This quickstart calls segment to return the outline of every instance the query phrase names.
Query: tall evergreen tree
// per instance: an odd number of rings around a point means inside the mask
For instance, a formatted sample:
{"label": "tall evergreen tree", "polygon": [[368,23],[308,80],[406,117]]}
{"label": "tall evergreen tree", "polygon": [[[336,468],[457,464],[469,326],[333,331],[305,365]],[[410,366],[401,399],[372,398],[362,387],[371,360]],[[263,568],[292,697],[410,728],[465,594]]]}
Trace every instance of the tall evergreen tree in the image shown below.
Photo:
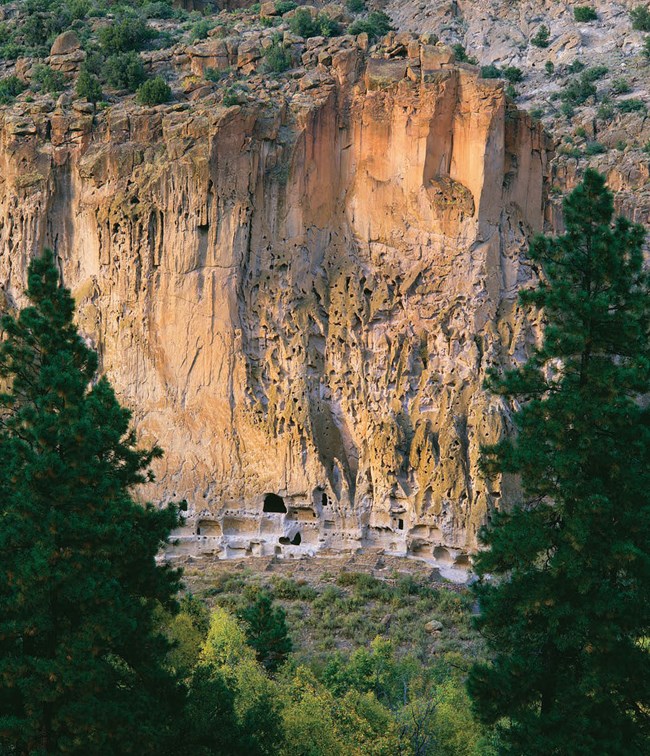
{"label": "tall evergreen tree", "polygon": [[30,265],[27,294],[32,303],[16,317],[5,315],[2,320],[4,339],[0,345],[0,582],[0,750],[13,754],[146,754],[159,752],[173,719],[177,687],[162,665],[168,644],[155,629],[153,610],[160,604],[172,606],[179,582],[178,572],[155,564],[155,555],[179,519],[175,506],[160,509],[135,503],[129,489],[150,478],[149,465],[161,450],[138,451],[129,425],[130,413],[119,405],[106,378],[96,381],[97,357],[78,334],[73,322],[74,301],[62,285],[50,250]]}
{"label": "tall evergreen tree", "polygon": [[538,237],[532,242],[529,256],[543,267],[544,282],[521,296],[523,302],[543,309],[545,320],[543,344],[522,368],[491,379],[492,389],[515,402],[516,436],[484,451],[486,473],[518,473],[522,487],[521,500],[511,510],[499,512],[482,534],[485,549],[476,558],[481,613],[478,624],[494,655],[492,663],[473,668],[468,687],[480,717],[487,723],[500,723],[503,753],[537,756],[593,754],[630,756],[649,752],[650,692],[650,413],[643,395],[650,391],[649,308],[648,276],[643,272],[643,229],[620,217],[613,222],[613,201],[601,175],[589,169],[582,182],[563,203],[567,233],[556,238]]}
{"label": "tall evergreen tree", "polygon": [[271,595],[265,591],[260,591],[254,602],[240,612],[240,618],[244,621],[247,643],[255,650],[257,661],[265,667],[269,672],[274,673],[285,660],[293,647],[286,623],[286,614],[283,608],[279,606],[274,606]]}

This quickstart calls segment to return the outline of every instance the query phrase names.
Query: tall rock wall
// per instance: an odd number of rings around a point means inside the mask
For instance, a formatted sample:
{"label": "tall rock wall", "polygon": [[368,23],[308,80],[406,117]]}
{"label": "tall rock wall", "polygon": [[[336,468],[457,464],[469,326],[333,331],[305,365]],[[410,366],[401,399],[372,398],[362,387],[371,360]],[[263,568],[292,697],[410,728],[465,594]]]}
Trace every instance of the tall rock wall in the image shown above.
{"label": "tall rock wall", "polygon": [[158,442],[165,451],[150,498],[187,498],[190,512],[177,549],[217,552],[222,556],[375,546],[437,559],[442,564],[464,564],[490,508],[508,495],[507,486],[482,480],[477,465],[480,444],[500,438],[508,410],[481,388],[487,368],[523,357],[535,338],[535,326],[517,304],[517,290],[531,278],[524,256],[528,234],[542,229],[547,153],[541,129],[507,103],[501,82],[480,80],[470,69],[453,66],[440,48],[410,45],[410,60],[368,60],[354,45],[304,77],[295,96],[228,108],[201,101],[150,109],[124,104],[96,114],[88,104],[61,102],[51,110],[24,105],[3,111],[0,121],[0,273],[6,306],[21,305],[27,261],[46,244],[56,249],[65,281],[77,299],[79,323],[124,403],[131,407],[142,443]]}

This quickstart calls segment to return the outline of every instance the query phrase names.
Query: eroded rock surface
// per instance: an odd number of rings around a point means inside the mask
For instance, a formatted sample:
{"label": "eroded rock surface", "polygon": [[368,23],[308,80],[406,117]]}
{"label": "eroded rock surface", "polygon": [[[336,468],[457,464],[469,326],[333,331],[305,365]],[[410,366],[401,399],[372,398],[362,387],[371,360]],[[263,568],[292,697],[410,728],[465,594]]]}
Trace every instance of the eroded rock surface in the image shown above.
{"label": "eroded rock surface", "polygon": [[[535,337],[535,326],[517,304],[517,292],[532,276],[524,257],[528,234],[542,229],[548,148],[541,128],[507,102],[501,81],[478,79],[475,69],[454,65],[449,49],[424,45],[409,36],[400,57],[367,60],[358,40],[346,37],[332,50],[303,45],[301,54],[314,63],[285,92],[267,78],[258,95],[230,108],[205,92],[192,101],[145,109],[126,101],[105,111],[62,96],[57,103],[18,103],[0,115],[0,277],[10,304],[20,304],[28,259],[46,244],[54,247],[78,304],[79,322],[124,403],[133,408],[139,437],[166,449],[149,497],[188,499],[189,515],[177,549],[233,556],[370,547],[434,558],[442,565],[464,565],[490,508],[509,494],[506,484],[487,484],[477,471],[479,445],[499,439],[507,422],[507,408],[480,388],[488,367],[524,357]],[[195,72],[210,52],[210,66],[243,54],[217,38],[197,50],[175,51],[176,65]]]}

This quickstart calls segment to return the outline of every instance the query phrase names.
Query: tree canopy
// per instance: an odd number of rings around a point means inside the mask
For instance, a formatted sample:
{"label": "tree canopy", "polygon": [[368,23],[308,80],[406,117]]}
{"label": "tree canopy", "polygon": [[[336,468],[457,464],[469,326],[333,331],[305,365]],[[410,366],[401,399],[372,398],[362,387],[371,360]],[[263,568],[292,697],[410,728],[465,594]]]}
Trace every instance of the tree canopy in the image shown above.
{"label": "tree canopy", "polygon": [[138,450],[128,411],[120,406],[106,377],[97,379],[98,358],[76,331],[72,295],[61,285],[53,254],[48,250],[29,267],[27,295],[31,305],[2,318],[3,341],[0,345],[0,613],[0,742],[10,753],[145,754],[157,752],[169,736],[173,708],[179,697],[175,682],[162,663],[169,644],[154,626],[154,610],[160,605],[172,607],[180,579],[176,571],[155,564],[155,556],[179,518],[174,505],[160,509],[134,501],[131,487],[150,479],[149,464],[162,453],[158,448]]}
{"label": "tree canopy", "polygon": [[588,169],[582,182],[563,203],[566,233],[556,238],[538,237],[531,243],[530,258],[543,269],[543,282],[520,297],[524,303],[544,309],[544,341],[523,367],[492,378],[489,385],[513,407],[516,435],[484,451],[487,474],[514,473],[521,477],[521,498],[511,510],[498,512],[482,534],[484,549],[475,561],[480,580],[476,589],[482,609],[478,624],[493,653],[493,662],[474,666],[468,685],[478,713],[485,723],[500,723],[505,754],[647,754],[650,717],[650,657],[647,650],[650,619],[650,414],[644,397],[650,389],[649,314],[648,277],[643,268],[643,229],[623,218],[613,220],[613,199],[600,174]]}

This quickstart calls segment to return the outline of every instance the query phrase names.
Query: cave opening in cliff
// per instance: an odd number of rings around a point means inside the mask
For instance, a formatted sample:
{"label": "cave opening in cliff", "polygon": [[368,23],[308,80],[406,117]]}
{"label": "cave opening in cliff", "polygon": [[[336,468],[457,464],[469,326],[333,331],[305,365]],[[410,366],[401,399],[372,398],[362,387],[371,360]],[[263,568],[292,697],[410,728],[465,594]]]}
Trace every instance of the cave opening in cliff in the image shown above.
{"label": "cave opening in cliff", "polygon": [[323,507],[328,506],[329,502],[328,498],[327,493],[323,492],[322,496],[321,501]]}
{"label": "cave opening in cliff", "polygon": [[297,532],[294,537],[291,541],[291,544],[296,546],[301,544],[301,536],[300,532]]}
{"label": "cave opening in cliff", "polygon": [[268,513],[286,513],[287,511],[283,498],[277,494],[269,493],[264,496],[263,512]]}
{"label": "cave opening in cliff", "polygon": [[398,528],[399,530],[403,530],[404,528],[404,520],[400,518],[399,520],[398,518]]}

